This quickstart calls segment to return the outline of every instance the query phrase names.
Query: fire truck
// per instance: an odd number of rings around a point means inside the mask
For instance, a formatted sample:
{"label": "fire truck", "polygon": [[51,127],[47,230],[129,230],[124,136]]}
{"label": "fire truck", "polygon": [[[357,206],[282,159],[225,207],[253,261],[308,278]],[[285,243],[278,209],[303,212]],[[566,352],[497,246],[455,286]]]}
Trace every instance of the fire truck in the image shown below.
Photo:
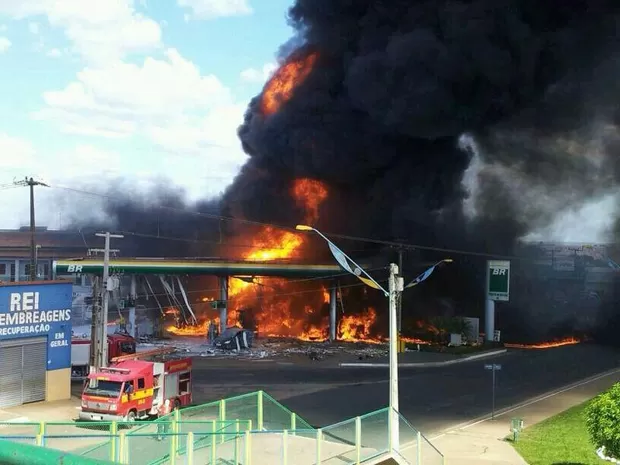
{"label": "fire truck", "polygon": [[79,419],[91,421],[132,421],[158,417],[158,407],[164,403],[166,399],[170,400],[172,407],[177,408],[191,403],[192,395],[192,359],[188,357],[180,358],[173,356],[174,349],[158,349],[115,358],[111,366],[103,368],[89,374],[82,395]]}
{"label": "fire truck", "polygon": [[[71,378],[74,380],[82,380],[86,378],[89,372],[91,343],[90,337],[73,337],[71,343]],[[130,334],[123,333],[108,334],[108,362],[117,357],[136,353],[136,341]]]}

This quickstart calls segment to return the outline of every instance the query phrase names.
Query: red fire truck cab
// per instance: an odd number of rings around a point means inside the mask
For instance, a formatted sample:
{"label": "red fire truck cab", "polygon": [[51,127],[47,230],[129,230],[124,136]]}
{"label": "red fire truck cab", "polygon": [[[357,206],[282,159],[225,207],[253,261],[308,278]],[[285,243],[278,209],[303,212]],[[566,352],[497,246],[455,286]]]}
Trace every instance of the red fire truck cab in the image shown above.
{"label": "red fire truck cab", "polygon": [[168,398],[175,409],[191,403],[191,376],[192,362],[191,358],[174,358],[161,353],[153,354],[158,350],[120,357],[110,367],[102,368],[89,374],[82,395],[80,419],[91,421],[133,421],[137,419],[145,419],[158,416],[158,408]]}

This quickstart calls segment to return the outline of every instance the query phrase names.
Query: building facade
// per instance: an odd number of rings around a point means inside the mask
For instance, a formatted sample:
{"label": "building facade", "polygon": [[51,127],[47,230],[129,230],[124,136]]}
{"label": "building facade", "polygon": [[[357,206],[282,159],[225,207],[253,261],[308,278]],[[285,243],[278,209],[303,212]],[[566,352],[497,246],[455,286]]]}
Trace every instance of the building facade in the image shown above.
{"label": "building facade", "polygon": [[73,283],[64,281],[41,281],[35,282],[0,283],[0,409],[32,402],[69,399],[71,395],[71,348]]}
{"label": "building facade", "polygon": [[[35,229],[35,239],[36,277],[38,281],[54,279],[52,271],[52,264],[53,260],[87,256],[89,247],[86,237],[78,231],[50,230],[45,227],[40,227]],[[31,234],[28,226],[15,230],[0,230],[0,282],[21,282],[30,280],[31,252]],[[67,275],[60,278],[74,281],[75,284],[86,285],[85,278],[72,275]]]}

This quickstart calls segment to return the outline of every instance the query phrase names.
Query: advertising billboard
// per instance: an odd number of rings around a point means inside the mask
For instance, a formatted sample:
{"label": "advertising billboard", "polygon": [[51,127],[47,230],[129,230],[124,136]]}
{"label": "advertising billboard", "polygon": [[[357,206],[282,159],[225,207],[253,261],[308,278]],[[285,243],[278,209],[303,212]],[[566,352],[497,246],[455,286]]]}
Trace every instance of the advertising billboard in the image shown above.
{"label": "advertising billboard", "polygon": [[72,325],[71,321],[72,295],[72,283],[64,283],[50,282],[46,283],[6,285],[0,286],[0,340],[47,336],[48,340],[47,361],[47,370],[53,370],[71,367],[71,339]]}

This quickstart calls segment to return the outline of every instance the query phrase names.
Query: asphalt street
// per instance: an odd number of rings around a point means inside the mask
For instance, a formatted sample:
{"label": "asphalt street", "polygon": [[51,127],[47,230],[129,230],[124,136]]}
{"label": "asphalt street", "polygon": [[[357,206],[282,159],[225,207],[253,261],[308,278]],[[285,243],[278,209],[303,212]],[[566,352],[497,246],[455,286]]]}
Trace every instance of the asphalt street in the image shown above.
{"label": "asphalt street", "polygon": [[[434,368],[403,368],[399,369],[400,383],[400,410],[413,425],[428,435],[490,413],[492,401],[491,372],[484,370],[484,364],[492,362],[503,366],[496,376],[496,409],[505,408],[601,372],[620,366],[620,350],[587,344],[580,344],[544,350],[511,350],[507,353],[493,358]],[[276,362],[251,362],[228,364],[215,364],[207,358],[194,358],[194,401],[200,403],[263,389],[314,426],[324,426],[388,406],[388,368],[342,368],[309,363],[301,365],[280,364]]]}

